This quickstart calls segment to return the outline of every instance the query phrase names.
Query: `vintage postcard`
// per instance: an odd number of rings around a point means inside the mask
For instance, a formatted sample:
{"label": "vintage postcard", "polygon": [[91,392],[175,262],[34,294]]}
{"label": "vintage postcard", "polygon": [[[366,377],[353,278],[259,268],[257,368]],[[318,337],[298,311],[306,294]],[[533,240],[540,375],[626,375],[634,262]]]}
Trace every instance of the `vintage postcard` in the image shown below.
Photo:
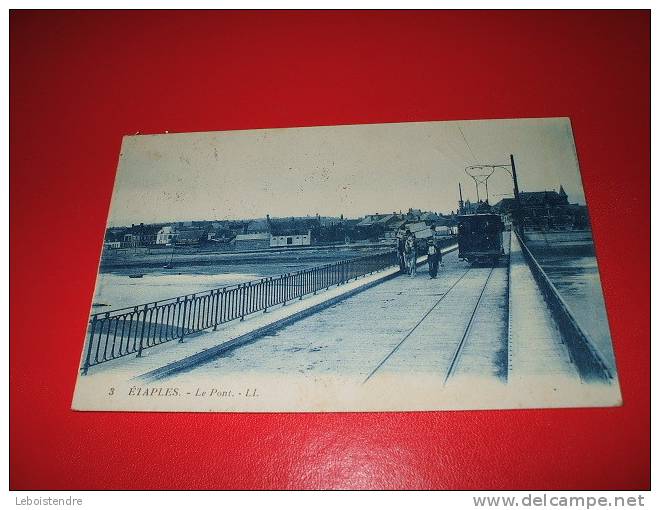
{"label": "vintage postcard", "polygon": [[73,403],[75,410],[194,411],[393,411],[611,406],[621,405],[617,371],[570,120],[564,118],[378,124],[134,136],[124,137]]}

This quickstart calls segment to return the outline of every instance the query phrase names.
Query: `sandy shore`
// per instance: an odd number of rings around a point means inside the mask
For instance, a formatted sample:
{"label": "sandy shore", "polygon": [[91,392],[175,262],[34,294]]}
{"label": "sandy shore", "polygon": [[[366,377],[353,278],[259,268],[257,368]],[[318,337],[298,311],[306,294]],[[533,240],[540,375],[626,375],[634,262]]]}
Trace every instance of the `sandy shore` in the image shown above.
{"label": "sandy shore", "polygon": [[195,266],[240,265],[289,263],[293,262],[305,265],[314,264],[320,265],[346,259],[350,259],[393,249],[393,245],[377,243],[373,244],[308,247],[301,249],[273,249],[245,251],[214,251],[202,248],[192,248],[188,247],[176,248],[173,257],[171,248],[145,248],[104,251],[100,267],[102,272],[133,268],[161,268],[172,260],[173,266]]}

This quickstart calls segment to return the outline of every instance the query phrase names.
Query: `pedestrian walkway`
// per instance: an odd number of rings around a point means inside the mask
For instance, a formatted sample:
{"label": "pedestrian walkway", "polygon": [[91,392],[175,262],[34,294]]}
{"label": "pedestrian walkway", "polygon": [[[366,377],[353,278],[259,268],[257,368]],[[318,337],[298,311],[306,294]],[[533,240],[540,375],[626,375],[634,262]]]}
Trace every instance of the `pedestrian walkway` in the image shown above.
{"label": "pedestrian walkway", "polygon": [[533,377],[538,378],[563,376],[567,378],[578,378],[576,368],[572,363],[567,348],[562,342],[562,338],[549,309],[524,258],[516,235],[511,235],[509,315],[508,380],[513,381]]}

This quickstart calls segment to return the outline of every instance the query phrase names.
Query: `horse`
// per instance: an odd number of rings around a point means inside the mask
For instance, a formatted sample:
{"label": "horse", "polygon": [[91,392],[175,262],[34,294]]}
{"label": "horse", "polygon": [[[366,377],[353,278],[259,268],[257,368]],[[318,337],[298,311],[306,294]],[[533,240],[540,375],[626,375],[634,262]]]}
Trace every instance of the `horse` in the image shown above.
{"label": "horse", "polygon": [[411,277],[416,275],[416,249],[415,240],[414,236],[411,236],[406,239],[404,249],[404,255],[406,271]]}

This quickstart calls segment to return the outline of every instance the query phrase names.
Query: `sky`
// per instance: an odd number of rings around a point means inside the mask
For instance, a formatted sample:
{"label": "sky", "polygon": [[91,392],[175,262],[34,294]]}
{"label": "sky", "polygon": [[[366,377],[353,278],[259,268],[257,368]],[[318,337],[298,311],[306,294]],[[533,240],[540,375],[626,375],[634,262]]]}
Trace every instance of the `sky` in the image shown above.
{"label": "sky", "polygon": [[[469,165],[509,163],[509,154],[514,154],[520,191],[558,190],[563,185],[571,202],[585,203],[570,121],[566,118],[403,123],[270,129],[196,133],[127,136],[123,141],[110,212],[109,226],[176,221],[237,219],[315,215],[355,218],[368,214],[407,211],[410,207],[439,212],[457,210],[458,184],[462,185],[464,199],[476,200],[475,182],[464,171]],[[488,180],[490,204],[512,195],[512,178],[506,171],[499,169]],[[485,199],[485,188],[481,186],[478,193]]]}

